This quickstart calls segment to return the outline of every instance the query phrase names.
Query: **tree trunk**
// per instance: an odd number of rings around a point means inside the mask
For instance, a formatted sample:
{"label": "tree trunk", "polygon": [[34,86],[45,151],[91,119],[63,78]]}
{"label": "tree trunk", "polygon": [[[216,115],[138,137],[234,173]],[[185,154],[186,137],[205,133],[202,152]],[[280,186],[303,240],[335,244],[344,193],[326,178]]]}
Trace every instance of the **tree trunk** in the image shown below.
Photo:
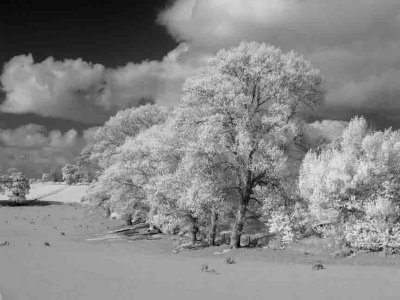
{"label": "tree trunk", "polygon": [[132,224],[132,215],[133,214],[129,213],[125,215],[124,218],[126,225],[127,226],[132,226],[133,222]]}
{"label": "tree trunk", "polygon": [[109,218],[111,215],[111,209],[108,207],[105,208],[106,218]]}
{"label": "tree trunk", "polygon": [[242,232],[245,222],[247,203],[248,202],[242,200],[236,214],[235,220],[232,226],[231,239],[231,247],[235,248],[239,248],[240,246],[240,240]]}
{"label": "tree trunk", "polygon": [[147,219],[149,224],[149,228],[150,230],[154,230],[155,228],[155,226],[153,222],[153,218],[156,214],[156,208],[153,206],[152,205],[148,214]]}
{"label": "tree trunk", "polygon": [[213,246],[215,245],[215,241],[217,228],[217,224],[218,216],[217,212],[213,209],[211,213],[211,225],[209,235],[209,243],[212,247]]}
{"label": "tree trunk", "polygon": [[388,228],[386,228],[385,233],[385,238],[383,246],[383,253],[385,257],[389,254],[389,242],[391,230],[391,227],[390,224]]}
{"label": "tree trunk", "polygon": [[194,222],[193,222],[191,230],[191,244],[194,246],[196,244],[197,238],[197,234],[199,230],[199,229],[196,223]]}

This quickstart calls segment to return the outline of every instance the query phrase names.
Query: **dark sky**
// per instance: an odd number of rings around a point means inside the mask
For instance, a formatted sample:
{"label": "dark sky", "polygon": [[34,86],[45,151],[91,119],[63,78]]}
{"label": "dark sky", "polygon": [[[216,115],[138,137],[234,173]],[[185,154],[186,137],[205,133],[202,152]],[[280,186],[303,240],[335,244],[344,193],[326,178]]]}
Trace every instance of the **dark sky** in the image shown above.
{"label": "dark sky", "polygon": [[[177,44],[168,34],[165,27],[158,25],[155,21],[159,12],[172,1],[160,0],[130,1],[130,4],[117,1],[108,1],[104,3],[100,1],[43,1],[15,0],[13,1],[2,1],[0,7],[0,61],[1,65],[17,55],[31,53],[35,61],[39,62],[51,56],[58,60],[81,58],[86,61],[94,63],[99,63],[107,67],[123,66],[128,62],[140,62],[144,60],[158,60],[171,50],[175,48]],[[33,114],[10,114],[0,112],[0,128],[16,128],[23,124],[34,123],[65,131],[73,128],[80,129],[90,127],[86,124],[53,118],[40,117]],[[4,97],[0,92],[0,104]]]}
{"label": "dark sky", "polygon": [[99,1],[25,1],[1,1],[0,12],[0,61],[4,63],[16,55],[32,53],[35,61],[40,61],[50,56],[60,60],[67,58],[80,58],[95,63],[100,63],[108,67],[125,65],[128,61],[139,62],[145,59],[153,60],[162,58],[166,53],[176,47],[176,43],[167,33],[164,27],[155,23],[159,11],[171,1],[161,0],[131,1],[129,5],[116,1],[107,1],[103,3]]}

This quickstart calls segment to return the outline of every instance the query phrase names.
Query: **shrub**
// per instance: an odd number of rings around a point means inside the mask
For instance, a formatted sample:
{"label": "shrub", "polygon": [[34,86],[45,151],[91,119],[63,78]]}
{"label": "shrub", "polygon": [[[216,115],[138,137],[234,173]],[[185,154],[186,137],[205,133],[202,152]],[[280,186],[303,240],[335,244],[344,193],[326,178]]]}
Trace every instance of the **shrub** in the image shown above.
{"label": "shrub", "polygon": [[9,193],[8,195],[11,201],[21,202],[26,200],[26,196],[29,192],[30,188],[30,184],[28,179],[26,178],[24,174],[18,171],[14,173],[11,173],[8,175],[1,176],[0,183],[1,189],[3,189]]}
{"label": "shrub", "polygon": [[165,234],[174,234],[178,231],[181,226],[181,222],[179,220],[172,216],[168,216],[161,214],[156,214],[151,217],[150,223],[157,227],[158,228]]}
{"label": "shrub", "polygon": [[63,180],[69,185],[78,183],[80,181],[81,177],[80,171],[79,167],[75,165],[67,164],[62,168],[62,172]]}
{"label": "shrub", "polygon": [[55,178],[54,178],[53,174],[49,173],[43,173],[42,176],[42,180],[40,181],[45,182],[55,182]]}
{"label": "shrub", "polygon": [[294,241],[295,235],[293,231],[292,225],[288,215],[284,212],[280,212],[278,211],[272,213],[270,218],[267,224],[271,233],[274,233],[281,236],[281,243],[283,246],[291,243]]}
{"label": "shrub", "polygon": [[236,263],[234,259],[232,257],[229,257],[225,258],[225,263],[228,264],[235,264]]}
{"label": "shrub", "polygon": [[384,250],[390,252],[398,252],[400,248],[400,224],[396,224],[391,228],[387,227],[386,224],[374,219],[368,220],[358,220],[352,224],[346,224],[345,227],[344,237],[349,246],[357,250],[379,251]]}

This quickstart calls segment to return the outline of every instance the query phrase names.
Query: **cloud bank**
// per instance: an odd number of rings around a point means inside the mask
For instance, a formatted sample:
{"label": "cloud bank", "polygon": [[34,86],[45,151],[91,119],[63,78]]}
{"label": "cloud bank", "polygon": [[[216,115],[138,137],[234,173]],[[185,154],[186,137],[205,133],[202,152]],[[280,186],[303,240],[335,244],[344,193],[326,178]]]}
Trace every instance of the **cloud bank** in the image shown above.
{"label": "cloud bank", "polygon": [[79,59],[59,61],[49,58],[42,62],[34,62],[31,55],[15,57],[4,66],[1,82],[6,93],[6,101],[0,105],[0,111],[16,113],[32,112],[44,116],[57,117],[90,123],[103,121],[117,110],[133,106],[149,99],[161,104],[173,105],[179,101],[183,80],[198,70],[208,57],[220,49],[235,45],[244,40],[270,43],[287,50],[294,49],[308,59],[325,74],[327,81],[327,103],[314,118],[321,119],[348,119],[355,114],[364,114],[379,127],[391,126],[400,127],[400,121],[396,116],[399,111],[400,79],[400,1],[396,0],[334,0],[176,0],[159,15],[158,20],[181,45],[169,53],[160,61],[144,61],[140,63],[128,63],[120,68],[108,69],[101,65],[88,63]]}
{"label": "cloud bank", "polygon": [[305,132],[310,148],[314,149],[320,146],[327,145],[340,139],[344,130],[348,125],[348,121],[328,120],[323,120],[321,121],[316,121],[312,123],[307,124],[305,128]]}
{"label": "cloud bank", "polygon": [[63,134],[59,130],[47,131],[44,127],[34,124],[30,124],[14,129],[0,130],[0,174],[11,168],[17,168],[23,172],[29,177],[41,177],[41,173],[48,172],[55,167],[61,167],[68,163],[74,163],[75,158],[86,144],[92,141],[95,131],[95,127],[84,131],[82,135],[78,135],[77,131],[72,129]]}
{"label": "cloud bank", "polygon": [[251,40],[270,43],[287,50],[294,49],[308,59],[325,74],[327,81],[327,99],[325,107],[319,111],[318,118],[348,119],[355,114],[364,114],[379,127],[393,126],[400,127],[400,119],[395,116],[399,113],[400,87],[400,0],[384,0],[380,1],[368,0],[252,0],[179,0],[159,15],[159,22],[167,27],[170,33],[179,41],[190,41],[192,47],[211,53],[220,48],[233,46],[243,40]]}
{"label": "cloud bank", "polygon": [[35,62],[31,54],[16,56],[4,65],[3,72],[0,79],[5,93],[5,100],[0,106],[0,111],[8,113],[33,113],[46,117],[55,117],[88,123],[102,123],[119,110],[138,105],[145,102],[157,102],[166,105],[175,104],[179,100],[182,84],[187,76],[196,70],[196,59],[189,61],[184,59],[184,55],[188,50],[188,45],[182,44],[166,55],[162,61],[147,61],[137,64],[131,63],[116,69],[107,69],[103,65],[89,63],[80,59],[72,60],[57,61],[50,57],[41,62]]}

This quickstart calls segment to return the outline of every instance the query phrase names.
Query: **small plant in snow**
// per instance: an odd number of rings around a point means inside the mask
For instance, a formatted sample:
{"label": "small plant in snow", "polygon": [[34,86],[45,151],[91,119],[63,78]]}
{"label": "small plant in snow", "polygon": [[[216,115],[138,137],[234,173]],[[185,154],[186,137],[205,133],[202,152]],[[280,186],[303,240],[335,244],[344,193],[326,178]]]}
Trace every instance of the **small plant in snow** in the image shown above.
{"label": "small plant in snow", "polygon": [[2,190],[8,192],[9,199],[17,202],[22,202],[26,200],[26,196],[29,192],[30,186],[29,180],[25,176],[25,175],[17,170],[13,170],[9,172],[9,175],[4,175],[0,177],[0,191]]}
{"label": "small plant in snow", "polygon": [[234,259],[233,258],[229,256],[230,257],[226,257],[225,259],[225,263],[228,264],[235,264],[236,263]]}

